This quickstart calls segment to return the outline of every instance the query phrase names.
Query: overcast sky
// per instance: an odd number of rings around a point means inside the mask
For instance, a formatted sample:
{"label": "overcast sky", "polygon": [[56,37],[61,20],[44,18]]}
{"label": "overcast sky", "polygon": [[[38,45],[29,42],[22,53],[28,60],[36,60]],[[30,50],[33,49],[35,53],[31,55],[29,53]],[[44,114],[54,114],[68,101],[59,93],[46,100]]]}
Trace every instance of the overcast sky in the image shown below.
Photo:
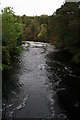
{"label": "overcast sky", "polygon": [[14,11],[16,15],[22,15],[26,14],[27,16],[40,15],[44,14],[51,15],[56,11],[56,9],[61,7],[61,6],[65,0],[0,0],[0,4],[1,2],[0,7],[2,8],[6,7],[10,6],[8,7],[13,7],[13,11]]}

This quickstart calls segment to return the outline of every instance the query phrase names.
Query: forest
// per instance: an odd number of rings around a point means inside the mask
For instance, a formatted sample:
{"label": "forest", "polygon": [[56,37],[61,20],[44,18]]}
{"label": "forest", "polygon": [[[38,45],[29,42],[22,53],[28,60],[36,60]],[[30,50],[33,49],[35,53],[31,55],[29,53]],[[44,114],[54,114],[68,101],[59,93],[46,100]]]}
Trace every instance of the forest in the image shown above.
{"label": "forest", "polygon": [[52,44],[56,46],[56,48],[61,49],[67,49],[73,56],[71,60],[77,63],[80,63],[80,10],[79,3],[73,2],[69,3],[68,1],[61,6],[61,8],[57,9],[55,13],[52,14],[54,15],[48,16],[49,15],[34,16],[32,17],[24,15],[22,16],[16,16],[12,8],[8,7],[4,8],[3,12],[2,13],[2,51],[2,58],[3,64],[2,62],[3,68],[3,70],[8,69],[10,66],[13,58],[19,54],[22,48],[21,47],[22,41],[30,41],[28,40],[34,41],[47,42]]}

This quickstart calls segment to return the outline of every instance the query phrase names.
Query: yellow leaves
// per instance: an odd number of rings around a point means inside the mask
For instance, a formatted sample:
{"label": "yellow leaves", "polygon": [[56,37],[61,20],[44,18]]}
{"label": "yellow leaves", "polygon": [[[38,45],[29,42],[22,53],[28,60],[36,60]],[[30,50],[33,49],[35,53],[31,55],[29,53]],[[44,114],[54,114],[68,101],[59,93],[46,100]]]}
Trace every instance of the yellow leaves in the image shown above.
{"label": "yellow leaves", "polygon": [[42,36],[42,33],[41,32],[37,35],[38,37],[39,40]]}

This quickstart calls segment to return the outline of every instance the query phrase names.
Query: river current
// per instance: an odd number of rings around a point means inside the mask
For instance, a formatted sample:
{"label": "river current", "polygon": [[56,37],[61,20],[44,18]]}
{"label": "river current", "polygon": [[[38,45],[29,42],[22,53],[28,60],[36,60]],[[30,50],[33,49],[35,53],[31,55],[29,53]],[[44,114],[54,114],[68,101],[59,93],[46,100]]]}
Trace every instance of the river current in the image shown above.
{"label": "river current", "polygon": [[10,74],[9,79],[5,86],[6,91],[3,97],[3,118],[11,119],[14,118],[42,118],[47,119],[54,118],[54,120],[62,118],[63,120],[67,119],[67,116],[60,107],[58,101],[57,95],[56,94],[58,85],[61,80],[59,75],[54,71],[59,71],[61,66],[62,66],[61,70],[62,69],[69,72],[70,75],[71,73],[70,69],[59,62],[57,62],[54,60],[49,59],[49,57],[50,53],[55,52],[57,51],[54,46],[47,43],[37,42],[28,41],[23,44],[22,43],[23,48],[22,52],[18,58],[16,62],[15,61],[14,59],[13,64],[14,67],[13,67]]}

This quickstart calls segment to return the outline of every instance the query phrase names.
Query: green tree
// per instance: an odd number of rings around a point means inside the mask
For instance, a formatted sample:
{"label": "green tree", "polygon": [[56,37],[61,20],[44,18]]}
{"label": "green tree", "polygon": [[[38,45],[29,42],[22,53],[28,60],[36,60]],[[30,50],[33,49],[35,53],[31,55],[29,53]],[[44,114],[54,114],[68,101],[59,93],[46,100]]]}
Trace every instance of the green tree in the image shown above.
{"label": "green tree", "polygon": [[19,48],[21,41],[22,40],[20,40],[22,36],[22,28],[21,24],[17,23],[15,19],[15,16],[13,11],[10,7],[6,7],[6,9],[5,7],[2,15],[2,23],[3,21],[2,28],[2,55],[3,65],[3,69],[6,65],[8,67],[11,63],[11,61],[12,57],[16,54],[18,54],[20,47]]}
{"label": "green tree", "polygon": [[50,20],[49,24],[50,26],[48,30],[49,32],[50,30],[50,35],[49,33],[51,40],[49,40],[57,46],[57,47],[62,48],[66,48],[68,49],[70,53],[72,53],[74,60],[79,61],[80,55],[80,8],[78,3],[76,2],[69,2],[65,3],[65,4],[60,7],[62,8],[57,9],[55,13],[55,15],[54,13],[50,19]]}

